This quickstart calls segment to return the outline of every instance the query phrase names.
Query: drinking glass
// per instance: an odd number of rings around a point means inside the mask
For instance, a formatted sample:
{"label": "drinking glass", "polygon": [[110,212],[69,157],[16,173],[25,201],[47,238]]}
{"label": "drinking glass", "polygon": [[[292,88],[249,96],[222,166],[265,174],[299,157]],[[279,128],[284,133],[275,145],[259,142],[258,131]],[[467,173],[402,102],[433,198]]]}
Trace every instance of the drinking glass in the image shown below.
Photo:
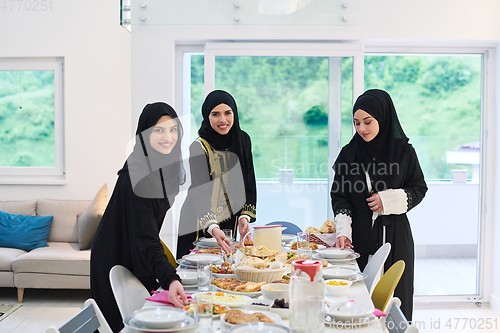
{"label": "drinking glass", "polygon": [[230,242],[230,251],[232,251],[228,254],[226,254],[227,258],[232,260],[234,252],[235,241],[233,237],[233,230],[231,229],[222,229],[227,239],[228,238]]}
{"label": "drinking glass", "polygon": [[312,251],[309,246],[309,233],[304,232],[300,232],[298,233],[297,234],[297,248],[299,256],[305,256],[310,259],[312,258]]}
{"label": "drinking glass", "polygon": [[198,316],[199,322],[197,329],[198,333],[213,333],[213,305],[212,294],[195,294],[191,297],[193,298],[194,310],[195,316]]}
{"label": "drinking glass", "polygon": [[212,261],[206,260],[200,260],[197,264],[197,274],[198,292],[206,292],[210,291],[211,287],[212,273]]}
{"label": "drinking glass", "polygon": [[307,329],[307,333],[322,333],[324,330],[324,296],[306,296],[307,304],[307,324],[308,322]]}

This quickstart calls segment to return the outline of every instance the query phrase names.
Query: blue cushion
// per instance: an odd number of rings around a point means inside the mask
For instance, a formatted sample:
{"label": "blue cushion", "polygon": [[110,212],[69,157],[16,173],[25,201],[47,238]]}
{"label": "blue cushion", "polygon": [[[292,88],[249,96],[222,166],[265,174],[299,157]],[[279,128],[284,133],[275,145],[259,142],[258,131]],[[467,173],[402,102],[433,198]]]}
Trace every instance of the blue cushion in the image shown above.
{"label": "blue cushion", "polygon": [[47,239],[50,232],[53,218],[53,216],[32,216],[16,214],[11,214],[1,211],[0,212],[0,247],[15,248],[28,251],[41,247],[47,247]]}

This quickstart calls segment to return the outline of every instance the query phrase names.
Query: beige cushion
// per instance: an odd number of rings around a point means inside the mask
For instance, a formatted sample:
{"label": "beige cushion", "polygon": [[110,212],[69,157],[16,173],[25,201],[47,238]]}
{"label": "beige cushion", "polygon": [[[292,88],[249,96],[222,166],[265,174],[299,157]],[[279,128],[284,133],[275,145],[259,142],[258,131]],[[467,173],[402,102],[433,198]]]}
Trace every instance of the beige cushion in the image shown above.
{"label": "beige cushion", "polygon": [[12,271],[12,261],[17,257],[27,252],[19,249],[9,248],[0,247],[0,271]]}
{"label": "beige cushion", "polygon": [[53,216],[52,227],[48,239],[49,242],[63,242],[78,243],[77,215],[82,213],[89,205],[91,201],[89,200],[81,201],[65,200],[43,199],[39,199],[37,202],[37,216]]}
{"label": "beige cushion", "polygon": [[80,250],[90,249],[93,239],[105,210],[108,203],[108,191],[107,184],[105,184],[98,192],[90,204],[87,208],[82,214],[77,216],[78,235]]}
{"label": "beige cushion", "polygon": [[0,271],[0,287],[14,287],[14,273],[12,272],[6,272]]}
{"label": "beige cushion", "polygon": [[16,273],[14,276],[14,283],[16,288],[25,288],[48,289],[90,289],[90,276],[72,275],[49,274],[37,273]]}
{"label": "beige cushion", "polygon": [[11,214],[15,214],[28,215],[32,216],[36,215],[36,200],[27,200],[25,201],[0,201],[0,210]]}
{"label": "beige cushion", "polygon": [[80,251],[78,243],[48,242],[49,247],[37,248],[21,256],[14,258],[12,266],[15,274],[22,273],[41,273],[52,274],[75,275],[90,275],[90,250],[86,250]]}

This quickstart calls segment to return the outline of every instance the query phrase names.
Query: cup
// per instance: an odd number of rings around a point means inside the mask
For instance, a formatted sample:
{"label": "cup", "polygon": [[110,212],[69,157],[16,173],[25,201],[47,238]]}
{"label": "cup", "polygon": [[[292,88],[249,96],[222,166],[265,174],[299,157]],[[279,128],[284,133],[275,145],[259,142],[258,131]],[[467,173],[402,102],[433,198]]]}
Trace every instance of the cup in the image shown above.
{"label": "cup", "polygon": [[306,257],[310,259],[312,258],[312,252],[309,246],[309,233],[304,232],[300,232],[298,233],[297,234],[297,248],[299,256],[305,256],[303,257],[298,257],[304,259]]}
{"label": "cup", "polygon": [[307,306],[306,310],[307,314],[307,333],[322,333],[324,330],[324,296],[306,296]]}
{"label": "cup", "polygon": [[234,252],[235,241],[233,237],[233,230],[229,229],[222,229],[227,239],[230,241],[230,246],[229,244],[230,249],[230,253],[226,255],[228,259],[232,260]]}
{"label": "cup", "polygon": [[197,264],[197,276],[198,292],[207,292],[211,290],[212,271],[211,267],[212,265],[212,261],[206,260],[200,260]]}
{"label": "cup", "polygon": [[194,315],[198,318],[199,322],[197,329],[198,333],[213,333],[213,305],[212,294],[205,294],[199,295],[195,294],[192,296],[194,307]]}

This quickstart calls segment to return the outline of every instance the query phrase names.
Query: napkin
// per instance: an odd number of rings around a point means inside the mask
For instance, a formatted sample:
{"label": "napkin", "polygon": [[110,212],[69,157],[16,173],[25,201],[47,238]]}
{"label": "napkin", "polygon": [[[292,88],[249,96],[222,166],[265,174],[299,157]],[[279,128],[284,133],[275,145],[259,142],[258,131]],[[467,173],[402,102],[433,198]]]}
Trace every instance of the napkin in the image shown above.
{"label": "napkin", "polygon": [[[169,301],[168,298],[169,294],[169,290],[164,290],[160,292],[153,291],[154,295],[147,298],[145,300],[157,302],[165,304],[169,306],[174,306],[174,304]],[[193,294],[186,294],[188,301],[191,301],[191,295]]]}

